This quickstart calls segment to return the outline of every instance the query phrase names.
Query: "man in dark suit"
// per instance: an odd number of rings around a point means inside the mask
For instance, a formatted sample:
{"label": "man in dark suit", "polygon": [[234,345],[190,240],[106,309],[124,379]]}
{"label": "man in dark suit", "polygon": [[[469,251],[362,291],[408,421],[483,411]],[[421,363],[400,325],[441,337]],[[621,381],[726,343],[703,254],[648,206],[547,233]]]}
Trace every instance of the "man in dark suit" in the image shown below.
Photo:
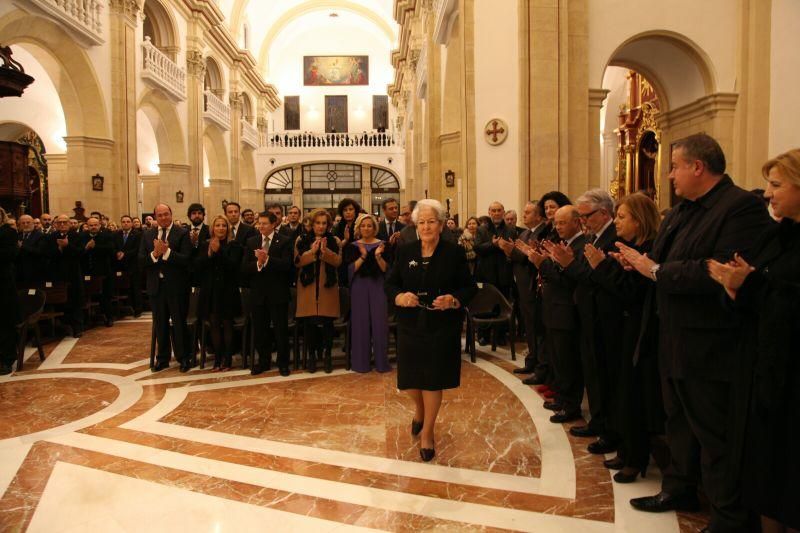
{"label": "man in dark suit", "polygon": [[240,215],[240,205],[235,202],[228,202],[225,208],[225,215],[228,221],[231,226],[234,240],[243,246],[245,246],[248,239],[258,234],[255,228],[243,222]]}
{"label": "man in dark suit", "polygon": [[44,281],[46,270],[46,238],[40,230],[34,228],[34,219],[29,215],[22,215],[17,219],[19,251],[16,260],[16,275],[17,283],[24,286],[35,285]]}
{"label": "man in dark suit", "polygon": [[504,216],[504,220],[506,227],[510,229],[515,239],[524,232],[526,228],[517,225],[518,221],[518,215],[516,211],[512,209],[505,212]]}
{"label": "man in dark suit", "polygon": [[143,232],[139,253],[140,266],[146,272],[147,288],[153,312],[158,344],[158,360],[152,370],[156,372],[168,368],[170,357],[170,318],[172,321],[175,357],[180,363],[180,372],[187,372],[194,364],[193,350],[190,345],[186,325],[188,307],[189,277],[188,267],[192,248],[188,230],[173,225],[171,208],[165,204],[157,204],[154,210],[156,227]]}
{"label": "man in dark suit", "polygon": [[255,327],[255,347],[259,356],[258,362],[253,364],[251,374],[256,375],[271,368],[271,348],[274,340],[277,350],[277,362],[281,376],[289,376],[288,306],[290,297],[290,278],[293,264],[292,257],[294,245],[287,236],[274,231],[279,219],[271,212],[263,212],[258,215],[258,229],[260,233],[248,240],[242,267],[243,273],[249,280],[252,314],[251,318]]}
{"label": "man in dark suit", "polygon": [[[585,437],[601,437],[589,445],[589,452],[596,454],[606,454],[615,450],[619,439],[619,433],[611,424],[612,403],[617,389],[616,382],[617,372],[621,365],[620,361],[623,311],[619,297],[595,283],[592,277],[593,270],[585,258],[575,259],[568,254],[560,255],[557,249],[555,259],[564,269],[564,274],[576,283],[575,298],[581,323],[580,351],[591,419],[587,425],[570,428],[571,435]],[[617,251],[615,244],[617,240],[616,229],[613,224],[614,210],[614,201],[604,189],[591,189],[577,199],[576,206],[588,244],[608,254]]]}
{"label": "man in dark suit", "polygon": [[[488,210],[492,223],[486,226],[479,227],[475,239],[474,249],[477,256],[477,264],[475,272],[476,281],[493,284],[507,299],[511,297],[511,287],[513,280],[510,258],[513,249],[516,236],[515,229],[507,227],[504,220],[505,210],[501,202],[492,202]],[[489,343],[488,335],[489,327],[479,328],[478,335],[480,344],[485,345]],[[498,333],[499,338],[498,343],[505,344],[504,337],[505,332],[501,329]]]}
{"label": "man in dark suit", "polygon": [[287,223],[280,226],[280,233],[285,234],[291,241],[294,245],[296,238],[300,236],[303,230],[303,226],[301,222],[301,209],[297,206],[291,206],[287,211]]}
{"label": "man in dark suit", "polygon": [[736,399],[748,395],[743,376],[749,374],[736,349],[741,329],[738,315],[724,303],[722,288],[708,276],[706,262],[710,259],[728,263],[736,252],[746,256],[764,230],[772,223],[762,201],[756,196],[736,186],[725,173],[725,157],[718,143],[708,135],[696,134],[676,142],[672,154],[670,178],[683,201],[666,215],[649,256],[639,254],[633,249],[621,246],[623,256],[637,272],[652,280],[658,318],[646,307],[641,331],[646,331],[649,321],[658,320],[659,337],[658,346],[666,415],[666,432],[672,461],[665,473],[660,494],[631,500],[633,507],[645,511],[692,510],[698,507],[696,491],[700,476],[711,507],[710,531],[746,531],[746,515],[739,501],[739,471],[741,430],[746,413],[739,410]]}
{"label": "man in dark suit", "polygon": [[132,218],[128,215],[123,215],[120,219],[120,230],[114,234],[116,254],[116,271],[127,273],[130,279],[129,299],[134,312],[134,317],[141,317],[142,307],[141,282],[141,272],[139,268],[138,254],[141,240],[141,232],[134,230]]}
{"label": "man in dark suit", "polygon": [[532,251],[532,258],[542,276],[543,321],[547,330],[546,337],[551,351],[555,375],[555,388],[557,392],[555,399],[544,403],[545,407],[556,412],[550,419],[553,423],[563,423],[581,418],[581,404],[583,396],[583,381],[579,341],[580,324],[577,309],[574,300],[575,282],[564,274],[563,268],[553,258],[560,253],[566,253],[567,247],[576,260],[582,260],[586,239],[582,233],[577,209],[571,205],[560,207],[555,215],[554,224],[562,243],[543,242],[547,255]]}
{"label": "man in dark suit", "polygon": [[[540,297],[537,293],[537,282],[538,270],[523,252],[515,247],[512,251],[510,257],[513,275],[517,290],[520,314],[524,325],[528,350],[523,368],[514,369],[514,373],[537,373],[522,381],[527,384],[544,384],[547,373],[547,363],[542,358],[543,331],[540,324],[541,320],[536,320],[537,301]],[[546,227],[545,220],[540,215],[536,202],[527,202],[523,212],[523,222],[527,228],[518,236],[517,240],[526,245],[534,245],[536,241],[541,240],[541,234]]]}
{"label": "man in dark suit", "polygon": [[81,265],[83,275],[102,278],[102,288],[100,296],[100,307],[105,317],[105,324],[108,328],[113,325],[113,318],[112,299],[114,288],[114,280],[111,267],[113,258],[115,254],[115,247],[113,235],[107,230],[101,229],[101,221],[95,217],[90,217],[87,221],[88,230],[78,236],[78,245],[82,248]]}
{"label": "man in dark suit", "polygon": [[191,283],[193,287],[200,287],[200,281],[199,275],[192,268],[199,252],[199,248],[201,244],[210,238],[210,231],[208,225],[204,223],[206,211],[201,203],[192,203],[187,210],[187,215],[190,221],[188,230],[192,249],[190,260],[190,267]]}
{"label": "man in dark suit", "polygon": [[382,202],[383,219],[379,224],[377,238],[385,242],[385,251],[383,255],[385,259],[391,266],[395,253],[402,231],[407,226],[398,220],[399,211],[399,204],[397,200],[393,198],[388,198]]}
{"label": "man in dark suit", "polygon": [[53,223],[54,229],[48,236],[46,246],[49,268],[45,277],[46,281],[63,282],[67,285],[67,302],[64,309],[65,320],[71,328],[73,337],[78,338],[82,336],[84,326],[83,313],[84,291],[80,260],[82,253],[82,249],[78,243],[78,233],[70,229],[70,221],[68,215],[63,214],[56,216]]}

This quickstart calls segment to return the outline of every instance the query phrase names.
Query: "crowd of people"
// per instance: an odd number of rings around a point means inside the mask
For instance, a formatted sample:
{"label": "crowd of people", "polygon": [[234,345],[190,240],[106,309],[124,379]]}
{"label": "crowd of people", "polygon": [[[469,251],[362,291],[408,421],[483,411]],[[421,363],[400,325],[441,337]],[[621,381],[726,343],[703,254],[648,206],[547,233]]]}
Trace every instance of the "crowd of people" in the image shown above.
{"label": "crowd of people", "polygon": [[[468,218],[461,228],[434,199],[402,205],[392,198],[383,202],[381,219],[365,212],[355,199],[341,200],[335,217],[322,208],[306,214],[274,204],[259,214],[232,202],[207,225],[204,206],[191,204],[185,225],[174,219],[171,207],[160,203],[144,221],[123,215],[116,230],[98,212],[82,223],[65,216],[18,217],[14,231],[4,212],[0,232],[0,273],[15,274],[18,288],[48,281],[66,281],[70,290],[64,318],[76,338],[83,332],[83,275],[105,278],[100,305],[107,326],[113,325],[113,271],[131,275],[130,302],[137,317],[142,311],[145,292],[156,326],[158,352],[153,372],[167,368],[173,351],[183,373],[194,366],[196,350],[185,325],[191,287],[199,288],[198,316],[209,321],[215,371],[230,369],[234,350],[233,322],[242,313],[240,287],[250,287],[250,315],[255,324],[253,375],[271,369],[273,349],[280,375],[289,375],[289,308],[294,303],[308,353],[306,370],[315,373],[318,363],[331,373],[334,321],[343,313],[340,288],[348,287],[352,371],[390,371],[388,316],[395,316],[398,324],[398,388],[408,390],[416,406],[411,432],[421,438],[420,455],[426,462],[434,456],[434,426],[444,389],[459,386],[463,313],[480,284],[492,284],[513,303],[527,349],[524,366],[516,370],[545,397],[553,424],[581,420],[585,393],[589,410],[588,423],[568,428],[572,436],[590,438],[589,453],[617,455],[603,462],[619,484],[645,477],[651,455],[664,473],[661,493],[630,501],[641,511],[698,510],[697,486],[701,485],[712,510],[708,531],[747,531],[754,515],[760,515],[763,531],[792,531],[800,528],[796,494],[790,486],[800,470],[800,458],[790,453],[800,424],[796,408],[800,379],[796,344],[800,299],[800,150],[789,151],[764,164],[765,190],[761,196],[737,187],[725,173],[725,156],[715,139],[700,133],[675,143],[669,176],[682,201],[663,215],[647,195],[635,192],[615,202],[604,189],[590,189],[574,200],[555,190],[525,204],[519,226],[517,213],[494,201],[485,216]],[[12,371],[11,333],[3,330],[3,374]],[[478,343],[487,344],[492,333],[504,345],[506,331],[478,329]]]}

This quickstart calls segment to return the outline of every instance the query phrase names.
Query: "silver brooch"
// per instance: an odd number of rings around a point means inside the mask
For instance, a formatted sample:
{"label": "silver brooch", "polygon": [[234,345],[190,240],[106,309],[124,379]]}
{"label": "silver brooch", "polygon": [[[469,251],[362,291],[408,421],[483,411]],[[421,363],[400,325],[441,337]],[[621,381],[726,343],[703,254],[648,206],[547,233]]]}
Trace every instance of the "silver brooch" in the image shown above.
{"label": "silver brooch", "polygon": [[409,267],[415,267],[419,264],[414,260],[411,260],[408,264]]}

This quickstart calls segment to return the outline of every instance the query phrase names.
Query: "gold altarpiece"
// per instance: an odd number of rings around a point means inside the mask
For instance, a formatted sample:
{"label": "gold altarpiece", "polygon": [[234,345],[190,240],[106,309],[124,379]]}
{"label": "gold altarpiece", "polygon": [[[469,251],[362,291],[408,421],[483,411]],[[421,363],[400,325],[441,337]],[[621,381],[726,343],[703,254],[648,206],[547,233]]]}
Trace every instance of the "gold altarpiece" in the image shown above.
{"label": "gold altarpiece", "polygon": [[658,203],[660,194],[660,186],[659,182],[661,151],[661,131],[657,124],[657,116],[661,109],[659,100],[651,84],[636,71],[630,70],[627,77],[628,89],[628,102],[620,107],[618,128],[614,130],[618,137],[617,163],[615,167],[615,178],[610,185],[610,192],[614,198],[620,198],[628,194],[641,191],[651,197]]}

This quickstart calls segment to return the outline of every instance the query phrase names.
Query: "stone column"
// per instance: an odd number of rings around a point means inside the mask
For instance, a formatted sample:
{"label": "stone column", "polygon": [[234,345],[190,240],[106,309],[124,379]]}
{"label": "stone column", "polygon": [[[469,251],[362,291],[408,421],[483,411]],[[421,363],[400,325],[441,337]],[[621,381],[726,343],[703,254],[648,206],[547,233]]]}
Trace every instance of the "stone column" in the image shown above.
{"label": "stone column", "polygon": [[106,175],[106,185],[113,185],[114,195],[109,202],[109,210],[104,213],[116,218],[123,213],[137,213],[137,177],[136,84],[136,29],[140,12],[139,6],[136,0],[110,0],[109,43],[111,58],[112,132],[115,140],[113,174]]}
{"label": "stone column", "polygon": [[238,201],[240,197],[240,188],[241,190],[240,175],[241,145],[241,126],[240,122],[242,115],[242,93],[231,91],[229,98],[231,109],[230,150],[231,186],[232,184],[231,199]]}
{"label": "stone column", "polygon": [[362,164],[361,167],[362,179],[361,196],[361,200],[360,202],[363,209],[370,213],[371,213],[371,200],[372,196],[371,181],[371,166],[367,164]]}
{"label": "stone column", "polygon": [[[113,218],[118,218],[119,212],[121,203],[117,200],[127,194],[127,183],[112,179],[117,168],[117,145],[113,140],[84,136],[68,136],[63,138],[67,144],[67,157],[66,174],[69,178],[69,194],[76,200],[81,200],[88,212],[96,210]],[[104,178],[102,191],[94,191],[92,185],[92,176],[100,174]],[[70,207],[75,205],[73,200]]]}
{"label": "stone column", "polygon": [[199,49],[187,50],[187,99],[188,121],[188,161],[190,162],[189,187],[185,192],[187,201],[192,202],[203,202],[203,141],[204,121],[203,117],[204,105],[203,87],[205,70],[205,63],[202,53]]}
{"label": "stone column", "polygon": [[600,112],[609,90],[605,89],[589,89],[588,108],[588,188],[595,188],[600,186],[602,171],[601,173],[600,130]]}
{"label": "stone column", "polygon": [[293,204],[300,206],[301,212],[305,212],[306,208],[303,203],[302,173],[302,167],[299,163],[292,166],[293,173],[292,194]]}
{"label": "stone column", "polygon": [[[158,188],[160,200],[171,205],[177,205],[176,192],[181,190],[184,194],[184,202],[187,202],[188,192],[192,186],[191,177],[191,166],[183,164],[160,163],[159,166],[159,184]],[[180,209],[176,209],[176,218],[183,219],[185,215]],[[146,203],[143,207],[149,210],[151,206]]]}

